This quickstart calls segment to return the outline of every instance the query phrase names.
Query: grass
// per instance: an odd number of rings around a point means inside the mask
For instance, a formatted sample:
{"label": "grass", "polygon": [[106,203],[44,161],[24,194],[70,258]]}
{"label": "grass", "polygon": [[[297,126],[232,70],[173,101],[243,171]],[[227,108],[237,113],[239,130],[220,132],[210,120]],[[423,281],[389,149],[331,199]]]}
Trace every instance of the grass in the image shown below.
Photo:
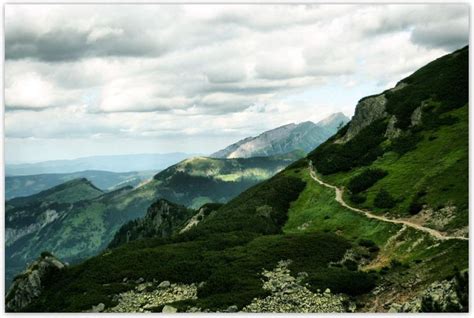
{"label": "grass", "polygon": [[[400,156],[394,152],[387,152],[369,167],[376,169],[382,169],[388,172],[387,176],[380,180],[363,193],[367,195],[367,201],[359,206],[381,213],[388,213],[394,216],[409,216],[409,207],[415,194],[420,191],[427,191],[423,202],[434,208],[449,204],[455,205],[458,209],[456,218],[447,225],[446,229],[467,225],[468,193],[467,189],[468,181],[467,167],[468,149],[468,105],[446,113],[458,119],[455,124],[442,126],[434,131],[423,131],[419,132],[421,139],[415,148]],[[352,178],[365,171],[365,167],[360,167],[347,172],[342,172],[322,177],[325,181],[340,186],[347,186]],[[385,189],[398,200],[396,206],[390,210],[376,208],[373,204],[374,198],[381,189]],[[438,138],[430,140],[429,136],[435,136]],[[345,199],[349,202],[348,194]]]}
{"label": "grass", "polygon": [[[37,302],[27,309],[31,311],[82,311],[100,302],[110,306],[114,304],[109,296],[132,287],[122,284],[123,278],[152,280],[191,283],[207,282],[198,292],[199,299],[193,305],[221,311],[231,305],[237,305],[240,309],[256,297],[262,297],[267,294],[263,289],[260,274],[263,268],[272,269],[280,260],[293,259],[290,269],[295,273],[302,271],[308,272],[308,282],[313,282],[311,288],[328,288],[352,294],[371,289],[376,278],[372,275],[342,268],[338,269],[327,268],[330,262],[339,261],[352,245],[343,237],[329,233],[283,233],[281,227],[285,224],[290,203],[298,198],[305,185],[305,181],[287,174],[281,174],[246,191],[239,197],[220,207],[188,232],[170,239],[151,239],[134,241],[92,258],[81,264],[70,267],[54,278],[46,282],[46,290]],[[365,287],[358,290],[350,289],[355,283]]]}

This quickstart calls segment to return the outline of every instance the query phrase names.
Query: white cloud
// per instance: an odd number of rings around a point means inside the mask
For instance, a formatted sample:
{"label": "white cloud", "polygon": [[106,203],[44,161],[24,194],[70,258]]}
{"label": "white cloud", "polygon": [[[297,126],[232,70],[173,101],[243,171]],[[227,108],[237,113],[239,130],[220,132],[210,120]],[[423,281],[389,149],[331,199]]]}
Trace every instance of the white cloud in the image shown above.
{"label": "white cloud", "polygon": [[[187,140],[204,140],[205,136],[231,140],[291,122],[320,119],[331,112],[353,110],[358,99],[357,90],[374,93],[436,58],[468,43],[469,6],[461,5],[164,5],[23,5],[9,4],[5,9],[6,57],[5,69],[6,135],[17,138],[79,139],[94,136],[96,140],[103,138],[163,138],[186,136]],[[38,127],[38,122],[48,123],[47,127]]]}

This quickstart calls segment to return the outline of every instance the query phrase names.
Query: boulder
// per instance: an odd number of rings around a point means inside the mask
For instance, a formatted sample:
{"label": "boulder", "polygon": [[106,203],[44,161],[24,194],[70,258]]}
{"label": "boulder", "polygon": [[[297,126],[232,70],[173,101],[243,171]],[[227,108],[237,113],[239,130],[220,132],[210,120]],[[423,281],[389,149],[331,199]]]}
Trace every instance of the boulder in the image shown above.
{"label": "boulder", "polygon": [[93,306],[92,307],[91,313],[92,312],[100,312],[104,311],[105,307],[106,306],[102,303],[97,304],[99,305]]}
{"label": "boulder", "polygon": [[20,311],[34,301],[41,294],[44,282],[44,280],[59,271],[63,269],[66,265],[51,254],[44,251],[39,258],[35,261],[22,273],[15,278],[6,296],[6,312],[15,312]]}
{"label": "boulder", "polygon": [[177,308],[174,307],[169,305],[165,305],[162,310],[162,313],[175,313],[177,312]]}
{"label": "boulder", "polygon": [[168,288],[172,285],[171,284],[169,281],[162,281],[158,286],[158,288],[163,288],[161,289]]}

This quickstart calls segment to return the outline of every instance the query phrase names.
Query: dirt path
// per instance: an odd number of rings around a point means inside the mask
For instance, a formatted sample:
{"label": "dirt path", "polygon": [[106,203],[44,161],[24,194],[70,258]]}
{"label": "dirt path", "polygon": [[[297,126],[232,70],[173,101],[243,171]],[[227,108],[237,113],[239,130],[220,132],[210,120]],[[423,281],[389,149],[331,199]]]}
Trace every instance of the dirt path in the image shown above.
{"label": "dirt path", "polygon": [[310,161],[309,169],[311,178],[320,184],[324,186],[335,190],[335,200],[341,205],[355,212],[365,215],[367,218],[374,219],[395,224],[401,224],[429,234],[435,238],[441,240],[470,240],[465,237],[447,236],[440,232],[436,230],[422,226],[423,225],[416,224],[407,220],[397,219],[392,219],[382,216],[373,214],[369,211],[356,208],[351,206],[344,201],[343,196],[343,192],[344,190],[333,185],[328,184],[319,179],[312,166]]}

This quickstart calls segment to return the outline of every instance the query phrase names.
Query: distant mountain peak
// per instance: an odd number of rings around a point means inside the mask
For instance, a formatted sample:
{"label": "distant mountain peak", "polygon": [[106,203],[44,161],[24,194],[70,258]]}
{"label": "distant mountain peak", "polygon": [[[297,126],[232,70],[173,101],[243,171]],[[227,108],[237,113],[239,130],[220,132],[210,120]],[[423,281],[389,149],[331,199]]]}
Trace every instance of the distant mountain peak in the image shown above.
{"label": "distant mountain peak", "polygon": [[341,125],[346,123],[350,120],[342,113],[335,113],[316,124],[311,121],[305,121],[298,124],[294,123],[286,124],[264,132],[255,137],[248,137],[212,154],[211,157],[218,158],[243,158],[263,156],[271,156],[285,154],[297,150],[301,150],[305,152],[309,152],[334,134]]}

